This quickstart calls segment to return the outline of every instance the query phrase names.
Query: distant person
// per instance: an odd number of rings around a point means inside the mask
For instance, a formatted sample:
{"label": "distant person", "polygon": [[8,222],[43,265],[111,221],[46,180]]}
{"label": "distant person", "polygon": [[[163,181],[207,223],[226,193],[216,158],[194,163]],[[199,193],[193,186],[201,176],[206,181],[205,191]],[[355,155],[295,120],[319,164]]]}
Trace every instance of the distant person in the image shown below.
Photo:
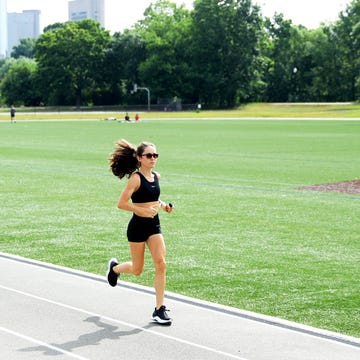
{"label": "distant person", "polygon": [[16,123],[15,114],[16,114],[16,110],[13,104],[10,109],[11,121],[12,124],[13,122]]}
{"label": "distant person", "polygon": [[151,319],[163,325],[170,325],[172,321],[168,315],[164,302],[166,278],[165,243],[162,233],[158,213],[160,209],[170,214],[173,209],[172,205],[159,200],[160,190],[159,183],[160,175],[153,170],[158,158],[155,145],[147,142],[142,142],[137,148],[123,139],[115,143],[117,147],[111,155],[109,162],[113,174],[119,178],[128,177],[129,179],[119,198],[118,208],[133,213],[127,229],[127,234],[131,256],[131,261],[120,263],[114,257],[108,262],[107,280],[112,287],[116,286],[118,278],[121,273],[140,275],[144,267],[144,254],[146,245],[151,254],[155,268],[155,280],[156,306]]}
{"label": "distant person", "polygon": [[129,116],[127,112],[125,115],[125,120],[126,122],[130,122],[131,121]]}
{"label": "distant person", "polygon": [[135,116],[135,120],[137,123],[140,119],[138,114],[136,114]]}

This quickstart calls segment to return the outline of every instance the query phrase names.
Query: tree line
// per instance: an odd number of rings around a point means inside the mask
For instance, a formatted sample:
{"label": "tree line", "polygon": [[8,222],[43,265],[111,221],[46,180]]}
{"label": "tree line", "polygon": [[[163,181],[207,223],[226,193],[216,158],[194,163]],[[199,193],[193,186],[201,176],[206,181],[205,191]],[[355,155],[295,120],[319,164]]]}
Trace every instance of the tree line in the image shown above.
{"label": "tree line", "polygon": [[260,6],[253,4],[252,0],[195,0],[193,9],[189,10],[168,0],[158,0],[145,10],[143,19],[130,28],[112,35],[93,20],[59,23],[48,26],[37,40],[24,39],[14,48],[10,58],[0,60],[0,101],[3,105],[48,106],[71,105],[128,105],[146,103],[144,92],[133,92],[134,84],[151,89],[151,102],[156,103],[164,99],[182,99],[183,103],[191,104],[200,103],[209,108],[232,108],[248,102],[338,102],[359,100],[360,90],[360,0],[352,0],[340,14],[337,21],[312,29],[294,24],[280,13],[276,13],[272,18],[263,17]]}

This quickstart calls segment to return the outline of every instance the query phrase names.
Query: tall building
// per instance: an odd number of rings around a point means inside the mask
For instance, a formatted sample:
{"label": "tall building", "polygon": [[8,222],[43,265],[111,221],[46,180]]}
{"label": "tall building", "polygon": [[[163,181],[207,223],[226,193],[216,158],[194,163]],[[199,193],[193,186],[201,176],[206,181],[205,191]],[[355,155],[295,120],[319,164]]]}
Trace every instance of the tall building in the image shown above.
{"label": "tall building", "polygon": [[7,19],[8,25],[7,27],[8,31],[8,55],[10,55],[12,51],[14,46],[16,46],[20,43],[20,39],[27,38],[38,38],[40,34],[40,10],[25,10],[21,13],[8,13]]}
{"label": "tall building", "polygon": [[86,19],[94,19],[100,23],[101,27],[105,27],[105,11],[104,0],[74,0],[69,2],[69,21],[78,21]]}
{"label": "tall building", "polygon": [[7,0],[0,0],[0,58],[4,58],[6,56],[7,50]]}

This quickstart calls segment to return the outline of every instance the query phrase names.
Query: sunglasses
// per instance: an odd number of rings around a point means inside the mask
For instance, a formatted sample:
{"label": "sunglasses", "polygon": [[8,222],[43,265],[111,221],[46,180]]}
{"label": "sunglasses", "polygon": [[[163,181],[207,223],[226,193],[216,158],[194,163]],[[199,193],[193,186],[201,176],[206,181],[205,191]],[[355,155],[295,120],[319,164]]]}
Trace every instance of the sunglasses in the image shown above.
{"label": "sunglasses", "polygon": [[140,156],[144,156],[148,159],[151,159],[153,157],[155,159],[157,159],[159,156],[159,154],[155,153],[146,153],[148,154],[144,154]]}

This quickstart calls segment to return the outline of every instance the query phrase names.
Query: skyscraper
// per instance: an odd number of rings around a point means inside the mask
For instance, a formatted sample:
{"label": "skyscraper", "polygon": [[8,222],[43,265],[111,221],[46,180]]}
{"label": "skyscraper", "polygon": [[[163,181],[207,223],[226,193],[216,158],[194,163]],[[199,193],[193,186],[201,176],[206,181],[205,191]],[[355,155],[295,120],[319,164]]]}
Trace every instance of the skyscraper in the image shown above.
{"label": "skyscraper", "polygon": [[94,19],[100,23],[101,27],[105,27],[105,17],[104,0],[74,0],[69,2],[69,20],[74,21],[79,21],[85,19]]}
{"label": "skyscraper", "polygon": [[0,58],[2,58],[6,56],[7,50],[7,0],[0,0]]}
{"label": "skyscraper", "polygon": [[10,54],[14,46],[19,45],[20,39],[27,38],[38,38],[40,34],[40,10],[25,10],[21,13],[9,13],[7,18],[8,22],[7,30],[8,28],[8,54]]}

